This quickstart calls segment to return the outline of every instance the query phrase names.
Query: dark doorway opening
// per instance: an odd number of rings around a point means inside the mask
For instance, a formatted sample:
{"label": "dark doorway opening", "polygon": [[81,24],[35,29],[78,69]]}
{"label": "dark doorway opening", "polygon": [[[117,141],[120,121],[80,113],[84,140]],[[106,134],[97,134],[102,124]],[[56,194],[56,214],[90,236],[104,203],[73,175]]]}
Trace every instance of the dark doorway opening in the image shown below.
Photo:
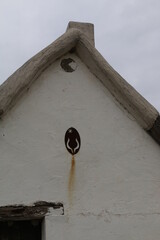
{"label": "dark doorway opening", "polygon": [[0,240],[41,240],[42,224],[42,220],[27,220],[25,221],[5,221],[0,222]]}

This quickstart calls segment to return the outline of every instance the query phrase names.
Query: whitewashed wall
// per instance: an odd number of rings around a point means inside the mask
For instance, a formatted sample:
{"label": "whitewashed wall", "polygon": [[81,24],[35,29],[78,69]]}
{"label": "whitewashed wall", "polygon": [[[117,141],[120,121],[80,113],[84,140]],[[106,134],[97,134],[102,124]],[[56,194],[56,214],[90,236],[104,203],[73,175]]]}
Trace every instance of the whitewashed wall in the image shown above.
{"label": "whitewashed wall", "polygon": [[[73,53],[72,54],[64,57],[71,57],[76,61],[77,69],[72,73],[65,72],[60,65],[60,60],[48,68],[15,106],[0,123],[0,205],[17,204],[31,204],[37,201],[60,201],[64,203],[65,216],[47,216],[45,224],[47,240],[72,240],[107,240],[141,240],[158,240],[160,235],[160,148],[134,120],[112,97],[98,79],[92,75],[86,67]],[[64,144],[64,134],[69,127],[74,127],[79,131],[82,143],[80,152],[75,156],[76,160],[73,192],[69,189],[68,184],[70,176],[71,156],[67,151]]]}

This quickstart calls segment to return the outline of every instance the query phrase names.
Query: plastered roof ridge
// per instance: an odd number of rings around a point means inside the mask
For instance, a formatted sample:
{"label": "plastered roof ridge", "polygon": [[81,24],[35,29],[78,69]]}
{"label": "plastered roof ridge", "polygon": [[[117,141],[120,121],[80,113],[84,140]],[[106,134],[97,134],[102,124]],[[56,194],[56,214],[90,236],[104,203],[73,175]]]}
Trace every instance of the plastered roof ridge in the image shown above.
{"label": "plastered roof ridge", "polygon": [[[160,122],[159,114],[157,110],[143,97],[110,66],[110,65],[97,50],[94,46],[93,38],[93,34],[91,30],[91,39],[89,35],[89,37],[79,29],[74,27],[67,29],[66,33],[65,33],[52,43],[34,56],[24,64],[3,83],[0,87],[0,113],[1,117],[13,106],[20,97],[40,75],[48,66],[68,52],[74,48],[76,53],[80,58],[87,66],[90,70],[104,85],[111,93],[122,106],[130,112],[140,125],[151,134],[156,141],[160,143]],[[159,135],[156,136],[157,132]]]}

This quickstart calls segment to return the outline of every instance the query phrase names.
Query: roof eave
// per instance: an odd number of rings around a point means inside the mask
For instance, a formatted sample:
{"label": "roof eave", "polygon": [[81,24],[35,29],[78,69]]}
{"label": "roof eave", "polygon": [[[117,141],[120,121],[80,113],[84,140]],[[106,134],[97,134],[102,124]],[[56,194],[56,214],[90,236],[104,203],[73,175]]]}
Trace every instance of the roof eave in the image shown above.
{"label": "roof eave", "polygon": [[141,126],[146,130],[151,129],[153,125],[159,114],[157,110],[141,95],[121,76],[115,71],[103,57],[90,43],[84,36],[78,42],[76,48],[77,53],[81,60],[86,64],[93,74],[97,76],[97,77],[105,86],[122,106],[130,113],[131,113]]}
{"label": "roof eave", "polygon": [[82,34],[79,30],[75,29],[70,29],[64,34],[51,44],[47,47],[34,56],[23,65],[8,78],[0,87],[0,116],[4,115],[15,103],[25,90],[27,90],[30,86],[40,75],[46,68],[56,60],[76,46],[77,42],[79,39],[81,34]]}

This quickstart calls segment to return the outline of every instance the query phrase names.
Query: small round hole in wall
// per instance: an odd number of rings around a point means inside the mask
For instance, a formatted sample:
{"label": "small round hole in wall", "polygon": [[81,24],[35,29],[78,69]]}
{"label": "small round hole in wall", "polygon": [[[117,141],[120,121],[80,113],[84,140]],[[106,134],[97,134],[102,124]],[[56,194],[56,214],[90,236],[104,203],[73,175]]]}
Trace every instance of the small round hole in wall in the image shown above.
{"label": "small round hole in wall", "polygon": [[71,58],[66,58],[68,59],[62,59],[61,64],[60,64],[63,70],[67,72],[72,72],[76,70],[77,66],[76,62]]}

